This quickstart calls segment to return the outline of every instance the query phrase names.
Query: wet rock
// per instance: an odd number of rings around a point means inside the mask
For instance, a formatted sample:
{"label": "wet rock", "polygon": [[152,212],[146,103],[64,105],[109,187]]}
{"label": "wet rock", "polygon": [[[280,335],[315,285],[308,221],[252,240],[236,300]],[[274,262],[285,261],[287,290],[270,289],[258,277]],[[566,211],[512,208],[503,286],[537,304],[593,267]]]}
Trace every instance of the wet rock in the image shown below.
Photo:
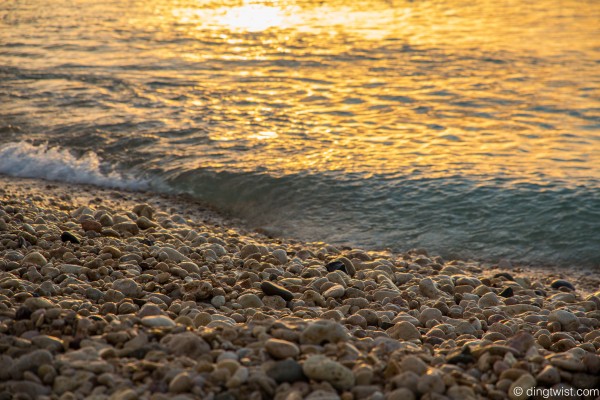
{"label": "wet rock", "polygon": [[281,296],[284,300],[289,301],[293,300],[293,293],[286,289],[281,286],[269,281],[263,281],[260,287],[264,294],[270,296]]}
{"label": "wet rock", "polygon": [[63,231],[60,238],[62,242],[69,242],[75,244],[80,244],[80,241],[75,235],[68,231]]}
{"label": "wet rock", "polygon": [[311,379],[329,382],[331,385],[340,390],[348,390],[354,385],[355,379],[351,370],[339,363],[323,355],[312,355],[304,363],[302,367],[304,374]]}
{"label": "wet rock", "polygon": [[574,291],[575,289],[575,287],[569,282],[565,280],[557,279],[559,280],[555,280],[551,283],[551,287],[554,289],[567,288]]}

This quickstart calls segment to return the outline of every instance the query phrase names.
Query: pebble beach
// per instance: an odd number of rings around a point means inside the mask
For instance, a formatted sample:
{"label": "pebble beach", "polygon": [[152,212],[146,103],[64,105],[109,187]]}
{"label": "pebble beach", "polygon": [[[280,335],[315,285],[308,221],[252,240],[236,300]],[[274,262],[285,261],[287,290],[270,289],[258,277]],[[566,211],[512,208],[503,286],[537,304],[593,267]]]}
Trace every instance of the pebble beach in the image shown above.
{"label": "pebble beach", "polygon": [[600,398],[600,363],[600,278],[594,270],[520,266],[505,262],[495,265],[475,261],[445,260],[418,249],[403,253],[373,251],[269,237],[247,228],[187,198],[0,176],[0,399],[94,399],[98,400],[169,399],[239,400],[243,399],[312,400],[510,399],[543,398],[542,389],[555,389],[551,398]]}

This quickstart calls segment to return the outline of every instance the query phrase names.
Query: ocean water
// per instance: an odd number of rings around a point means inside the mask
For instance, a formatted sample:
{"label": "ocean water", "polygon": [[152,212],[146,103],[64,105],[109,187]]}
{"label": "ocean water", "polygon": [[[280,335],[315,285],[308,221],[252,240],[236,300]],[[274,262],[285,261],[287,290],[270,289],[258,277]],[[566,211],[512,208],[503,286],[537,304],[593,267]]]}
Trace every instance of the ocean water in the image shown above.
{"label": "ocean water", "polygon": [[261,1],[149,0],[139,1],[41,0],[6,0],[0,3],[0,173],[160,192],[187,193],[274,235],[399,251],[419,247],[444,257],[572,266],[600,266],[600,1],[513,0]]}

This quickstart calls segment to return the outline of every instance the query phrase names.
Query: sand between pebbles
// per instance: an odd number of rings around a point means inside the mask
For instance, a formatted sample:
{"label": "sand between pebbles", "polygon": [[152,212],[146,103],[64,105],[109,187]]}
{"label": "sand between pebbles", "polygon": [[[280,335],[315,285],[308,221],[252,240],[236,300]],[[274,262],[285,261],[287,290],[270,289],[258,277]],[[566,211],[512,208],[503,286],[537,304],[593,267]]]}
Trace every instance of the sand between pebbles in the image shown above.
{"label": "sand between pebbles", "polygon": [[[0,399],[18,399],[312,399],[525,399],[528,388],[589,389],[600,387],[600,302],[599,281],[590,271],[522,268],[503,264],[501,269],[476,262],[446,261],[420,250],[396,254],[269,238],[244,229],[193,202],[180,198],[12,178],[0,178]],[[587,390],[584,399],[599,396]]]}

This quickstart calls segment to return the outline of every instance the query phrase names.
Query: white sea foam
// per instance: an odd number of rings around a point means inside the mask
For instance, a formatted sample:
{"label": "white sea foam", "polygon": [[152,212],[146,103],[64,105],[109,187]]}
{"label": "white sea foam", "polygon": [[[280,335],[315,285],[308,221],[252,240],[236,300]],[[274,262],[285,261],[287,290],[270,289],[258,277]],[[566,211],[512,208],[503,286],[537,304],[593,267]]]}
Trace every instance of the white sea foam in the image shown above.
{"label": "white sea foam", "polygon": [[102,161],[96,153],[89,151],[79,158],[67,149],[59,147],[50,147],[46,144],[36,145],[22,141],[9,143],[0,146],[0,173],[12,176],[34,178],[75,183],[89,184],[124,189],[141,190],[148,187],[148,181],[111,170],[103,172]]}

